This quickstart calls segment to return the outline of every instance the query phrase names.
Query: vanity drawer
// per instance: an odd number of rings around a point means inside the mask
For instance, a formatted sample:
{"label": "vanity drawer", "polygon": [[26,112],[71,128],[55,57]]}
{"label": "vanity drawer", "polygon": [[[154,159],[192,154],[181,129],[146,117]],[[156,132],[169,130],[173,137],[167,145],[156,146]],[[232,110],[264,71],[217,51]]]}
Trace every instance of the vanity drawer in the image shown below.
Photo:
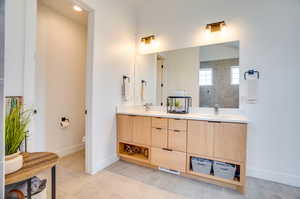
{"label": "vanity drawer", "polygon": [[186,131],[172,130],[168,130],[168,148],[173,150],[176,151],[186,152],[187,144],[187,135]]}
{"label": "vanity drawer", "polygon": [[152,127],[154,128],[158,128],[167,129],[168,125],[168,119],[164,118],[152,117]]}
{"label": "vanity drawer", "polygon": [[163,148],[167,148],[168,146],[168,133],[167,129],[157,128],[152,128],[152,147]]}
{"label": "vanity drawer", "polygon": [[156,148],[151,148],[151,163],[154,165],[165,168],[182,172],[185,172],[186,168],[186,153],[174,151],[167,150]]}
{"label": "vanity drawer", "polygon": [[177,119],[169,119],[168,121],[169,125],[169,129],[172,130],[186,131],[187,129],[187,120]]}

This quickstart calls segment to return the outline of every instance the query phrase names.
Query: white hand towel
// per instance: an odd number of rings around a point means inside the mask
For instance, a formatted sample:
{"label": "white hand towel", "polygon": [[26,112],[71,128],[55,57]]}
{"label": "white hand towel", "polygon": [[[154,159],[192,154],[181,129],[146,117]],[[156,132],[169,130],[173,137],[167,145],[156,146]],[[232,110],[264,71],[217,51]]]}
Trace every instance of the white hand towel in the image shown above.
{"label": "white hand towel", "polygon": [[247,99],[248,104],[255,104],[257,101],[257,93],[258,83],[258,79],[255,77],[248,77],[247,82],[247,88],[248,86],[247,90],[248,94]]}
{"label": "white hand towel", "polygon": [[130,85],[129,81],[124,80],[122,86],[122,95],[123,101],[128,101],[129,99]]}
{"label": "white hand towel", "polygon": [[141,94],[140,92],[141,99],[142,104],[145,100],[145,91],[144,84],[142,84],[141,87]]}

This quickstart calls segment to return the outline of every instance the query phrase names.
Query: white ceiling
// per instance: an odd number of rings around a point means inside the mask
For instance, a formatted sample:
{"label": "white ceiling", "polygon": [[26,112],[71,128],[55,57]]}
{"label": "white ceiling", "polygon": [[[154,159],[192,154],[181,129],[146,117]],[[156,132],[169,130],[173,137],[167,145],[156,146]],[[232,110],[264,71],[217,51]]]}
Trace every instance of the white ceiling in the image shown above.
{"label": "white ceiling", "polygon": [[76,5],[70,0],[39,0],[39,4],[40,3],[56,11],[62,15],[63,15],[74,20],[75,21],[83,25],[86,25],[87,23],[88,16],[88,12],[85,11],[79,12],[73,10],[73,6]]}

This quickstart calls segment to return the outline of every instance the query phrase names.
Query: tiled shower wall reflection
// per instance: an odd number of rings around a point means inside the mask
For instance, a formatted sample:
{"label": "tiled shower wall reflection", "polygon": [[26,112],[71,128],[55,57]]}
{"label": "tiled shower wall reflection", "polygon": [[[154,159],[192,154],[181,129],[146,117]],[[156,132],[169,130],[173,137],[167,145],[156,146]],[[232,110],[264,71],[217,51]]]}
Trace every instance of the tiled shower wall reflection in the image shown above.
{"label": "tiled shower wall reflection", "polygon": [[231,66],[239,66],[239,59],[228,59],[212,61],[206,61],[200,63],[200,68],[212,68],[213,72],[213,86],[200,86],[200,107],[213,107],[216,103],[222,108],[239,108],[239,85],[231,85]]}

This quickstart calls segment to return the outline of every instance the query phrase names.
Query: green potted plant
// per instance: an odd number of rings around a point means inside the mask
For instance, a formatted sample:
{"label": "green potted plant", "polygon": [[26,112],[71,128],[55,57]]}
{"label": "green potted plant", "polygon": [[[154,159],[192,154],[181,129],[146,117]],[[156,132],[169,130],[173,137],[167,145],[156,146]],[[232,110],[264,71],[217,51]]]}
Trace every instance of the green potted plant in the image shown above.
{"label": "green potted plant", "polygon": [[13,173],[14,172],[22,168],[23,164],[23,157],[20,153],[20,147],[27,136],[28,128],[28,126],[31,120],[31,111],[28,110],[26,111],[23,110],[23,106],[19,105],[16,106],[11,108],[11,109],[8,115],[6,116],[5,121],[5,174]]}

